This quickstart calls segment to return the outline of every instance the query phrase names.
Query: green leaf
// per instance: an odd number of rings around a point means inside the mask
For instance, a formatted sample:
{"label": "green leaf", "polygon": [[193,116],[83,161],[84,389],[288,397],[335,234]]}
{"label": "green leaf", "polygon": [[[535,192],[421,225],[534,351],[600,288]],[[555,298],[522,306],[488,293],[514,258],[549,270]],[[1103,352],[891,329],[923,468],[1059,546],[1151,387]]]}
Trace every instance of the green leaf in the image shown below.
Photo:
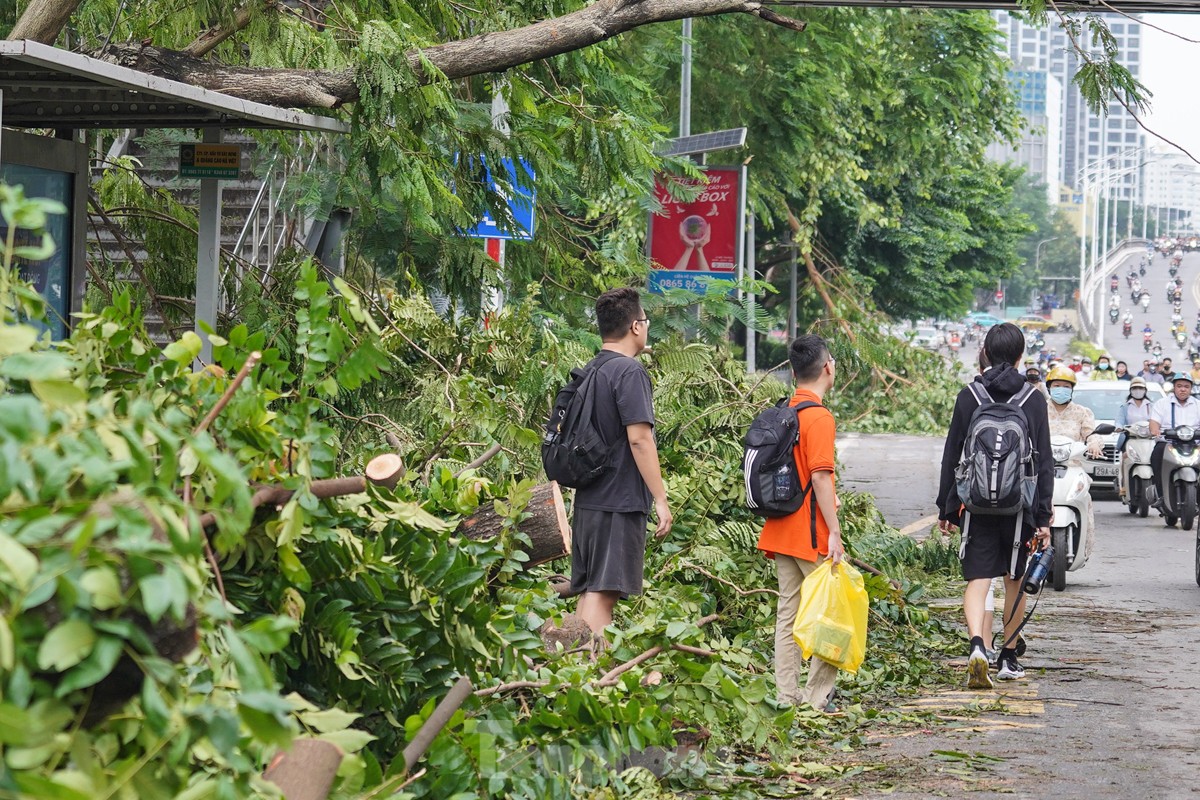
{"label": "green leaf", "polygon": [[39,564],[37,558],[25,547],[7,534],[0,533],[0,562],[8,572],[8,578],[20,589],[27,590],[38,572]]}
{"label": "green leaf", "polygon": [[12,745],[22,745],[28,743],[36,726],[29,713],[22,709],[7,703],[0,704],[0,743]]}
{"label": "green leaf", "polygon": [[63,697],[75,690],[95,685],[111,673],[123,651],[124,643],[121,639],[109,636],[100,636],[88,657],[69,671],[55,689],[55,696]]}
{"label": "green leaf", "polygon": [[38,335],[37,329],[29,325],[18,324],[0,325],[0,356],[7,356],[17,353],[25,352],[31,349],[37,341]]}
{"label": "green leaf", "polygon": [[378,738],[367,732],[354,729],[346,729],[322,734],[317,737],[321,740],[332,742],[348,753],[356,752]]}
{"label": "green leaf", "polygon": [[86,570],[79,583],[91,596],[91,606],[98,610],[107,610],[119,607],[123,604],[124,600],[119,580],[114,570],[106,566]]}
{"label": "green leaf", "polygon": [[92,650],[96,642],[96,635],[91,626],[82,620],[72,619],[58,624],[43,639],[38,649],[37,656],[38,667],[43,670],[52,670],[61,672],[81,662]]}
{"label": "green leaf", "polygon": [[360,718],[360,714],[348,712],[335,708],[325,710],[306,712],[299,715],[302,722],[306,725],[322,733],[331,733],[343,730],[347,728]]}
{"label": "green leaf", "polygon": [[164,358],[182,364],[188,364],[195,360],[200,354],[203,344],[199,336],[194,331],[186,331],[179,340],[166,346],[163,351]]}
{"label": "green leaf", "polygon": [[85,392],[69,380],[36,380],[31,382],[31,388],[34,394],[45,403],[52,407],[68,407],[85,402],[87,397]]}
{"label": "green leaf", "polygon": [[263,654],[272,654],[282,651],[287,645],[292,635],[300,627],[296,621],[286,616],[269,616],[257,620],[244,627],[240,631],[241,638],[249,645]]}
{"label": "green leaf", "polygon": [[6,617],[0,616],[0,670],[11,671],[15,666],[15,650],[14,639],[12,629]]}
{"label": "green leaf", "polygon": [[32,381],[56,381],[70,379],[70,361],[64,354],[50,351],[31,353],[17,353],[0,361],[0,375],[8,378]]}

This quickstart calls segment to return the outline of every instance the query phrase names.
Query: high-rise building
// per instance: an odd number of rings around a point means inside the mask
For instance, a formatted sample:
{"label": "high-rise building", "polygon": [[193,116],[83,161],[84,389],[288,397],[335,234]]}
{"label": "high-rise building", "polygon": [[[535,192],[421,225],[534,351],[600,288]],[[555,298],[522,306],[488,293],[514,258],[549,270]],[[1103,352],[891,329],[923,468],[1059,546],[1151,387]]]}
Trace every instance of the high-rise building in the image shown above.
{"label": "high-rise building", "polygon": [[1150,235],[1187,232],[1192,231],[1192,221],[1200,218],[1200,168],[1183,152],[1154,148],[1145,167],[1145,201],[1148,224],[1146,232]]}
{"label": "high-rise building", "polygon": [[1026,168],[1026,172],[1046,185],[1049,204],[1058,204],[1061,178],[1062,128],[1062,88],[1058,79],[1046,70],[1013,70],[1009,72],[1009,81],[1018,98],[1018,106],[1026,122],[1021,138],[1015,147],[1006,142],[996,142],[989,146],[986,156],[995,161],[1016,163]]}
{"label": "high-rise building", "polygon": [[[1044,28],[1035,27],[1007,12],[997,11],[992,13],[1007,43],[1007,50],[1016,71],[1044,71],[1057,79],[1062,88],[1060,104],[1061,137],[1058,182],[1074,189],[1082,189],[1086,181],[1093,186],[1101,179],[1112,197],[1142,203],[1143,172],[1147,156],[1144,135],[1134,117],[1118,102],[1110,103],[1107,116],[1096,114],[1090,109],[1073,80],[1078,68],[1078,59],[1065,32],[1053,23]],[[1140,76],[1141,58],[1141,24],[1137,19],[1115,14],[1101,14],[1116,40],[1120,62],[1137,80]]]}

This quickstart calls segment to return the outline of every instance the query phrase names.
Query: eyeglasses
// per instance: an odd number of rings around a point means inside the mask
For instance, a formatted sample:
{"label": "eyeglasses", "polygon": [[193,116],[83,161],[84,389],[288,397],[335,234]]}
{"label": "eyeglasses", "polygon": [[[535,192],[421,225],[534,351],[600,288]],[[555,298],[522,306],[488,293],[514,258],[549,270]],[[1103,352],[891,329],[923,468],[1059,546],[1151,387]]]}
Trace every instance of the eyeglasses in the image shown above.
{"label": "eyeglasses", "polygon": [[648,326],[650,320],[647,316],[642,318],[634,319],[633,324],[644,323]]}

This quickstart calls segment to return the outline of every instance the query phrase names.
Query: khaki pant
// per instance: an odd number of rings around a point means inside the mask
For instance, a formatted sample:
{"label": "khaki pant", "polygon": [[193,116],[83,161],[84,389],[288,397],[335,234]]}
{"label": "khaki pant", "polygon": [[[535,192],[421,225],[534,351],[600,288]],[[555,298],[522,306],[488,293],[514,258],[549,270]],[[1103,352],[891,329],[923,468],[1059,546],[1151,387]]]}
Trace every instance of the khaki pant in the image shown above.
{"label": "khaki pant", "polygon": [[775,668],[778,697],[780,701],[794,704],[807,703],[819,709],[824,708],[834,688],[838,668],[819,658],[811,658],[806,684],[802,691],[798,685],[803,658],[792,632],[800,603],[802,582],[824,558],[815,563],[789,556],[777,554],[775,558],[780,594],[777,613],[775,637]]}

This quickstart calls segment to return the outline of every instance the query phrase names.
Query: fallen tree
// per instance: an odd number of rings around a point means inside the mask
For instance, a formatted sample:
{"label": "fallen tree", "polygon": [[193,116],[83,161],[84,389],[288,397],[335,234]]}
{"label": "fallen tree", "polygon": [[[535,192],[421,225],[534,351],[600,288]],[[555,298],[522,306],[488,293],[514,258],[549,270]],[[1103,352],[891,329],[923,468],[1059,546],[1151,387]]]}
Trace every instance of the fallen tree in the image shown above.
{"label": "fallen tree", "polygon": [[[422,83],[442,77],[452,80],[505,71],[512,68],[582,49],[646,25],[690,18],[742,13],[800,32],[806,23],[771,10],[766,4],[752,0],[600,0],[577,11],[509,30],[494,31],[413,51],[397,53]],[[111,43],[90,54],[115,64],[250,100],[278,106],[333,109],[358,100],[363,87],[356,69],[322,70],[230,66],[201,57],[240,26],[248,25],[252,15],[238,11],[230,27],[203,33],[185,51],[155,47],[150,41]],[[26,38],[53,45],[81,0],[36,0],[27,7],[9,37],[15,39]]]}

